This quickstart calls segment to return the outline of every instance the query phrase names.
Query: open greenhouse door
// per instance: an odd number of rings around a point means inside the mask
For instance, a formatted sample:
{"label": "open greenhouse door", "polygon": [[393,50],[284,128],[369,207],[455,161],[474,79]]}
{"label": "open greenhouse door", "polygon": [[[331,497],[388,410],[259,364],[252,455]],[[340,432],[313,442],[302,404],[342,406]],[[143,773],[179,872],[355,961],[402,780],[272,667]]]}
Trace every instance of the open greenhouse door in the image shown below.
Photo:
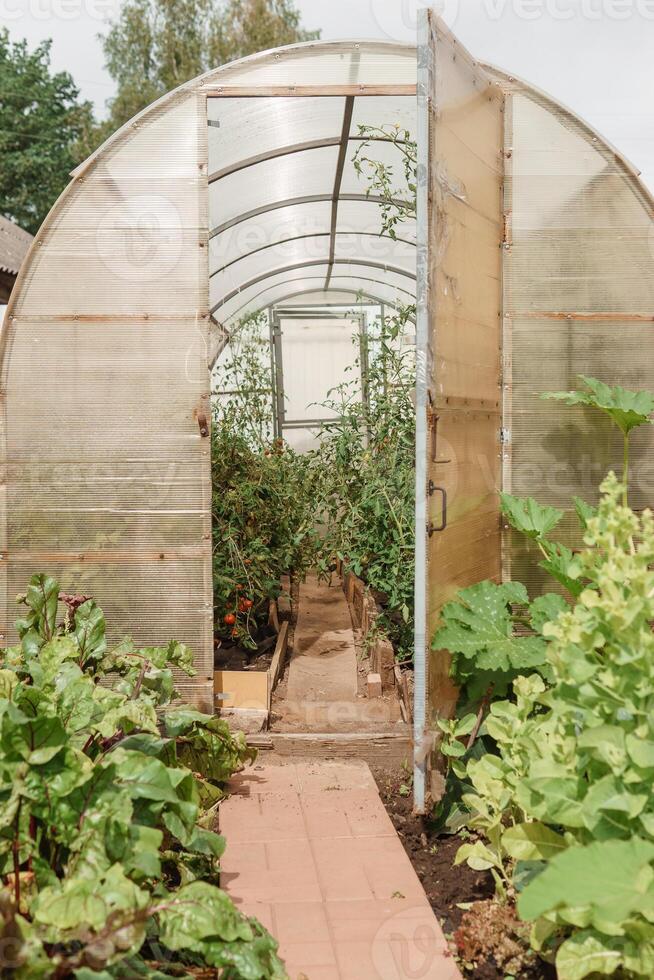
{"label": "open greenhouse door", "polygon": [[415,742],[414,798],[416,811],[424,812],[434,720],[452,714],[457,695],[449,676],[449,659],[444,651],[430,651],[430,643],[442,606],[460,589],[486,578],[499,580],[501,569],[499,500],[501,441],[502,298],[501,271],[503,176],[503,93],[430,10],[421,11],[418,57],[418,239],[416,531]]}

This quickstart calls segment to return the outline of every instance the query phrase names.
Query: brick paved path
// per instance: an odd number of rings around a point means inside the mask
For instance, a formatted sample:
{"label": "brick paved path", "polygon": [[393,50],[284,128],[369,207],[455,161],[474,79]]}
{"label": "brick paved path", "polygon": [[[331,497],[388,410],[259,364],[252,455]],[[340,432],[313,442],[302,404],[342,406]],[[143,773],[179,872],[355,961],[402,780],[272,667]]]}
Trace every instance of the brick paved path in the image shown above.
{"label": "brick paved path", "polygon": [[233,794],[220,808],[220,829],[227,839],[227,849],[222,861],[222,885],[244,912],[258,917],[280,941],[280,953],[293,980],[460,980],[460,975],[424,892],[383,805],[368,766],[361,762],[303,762],[258,765],[233,778]]}

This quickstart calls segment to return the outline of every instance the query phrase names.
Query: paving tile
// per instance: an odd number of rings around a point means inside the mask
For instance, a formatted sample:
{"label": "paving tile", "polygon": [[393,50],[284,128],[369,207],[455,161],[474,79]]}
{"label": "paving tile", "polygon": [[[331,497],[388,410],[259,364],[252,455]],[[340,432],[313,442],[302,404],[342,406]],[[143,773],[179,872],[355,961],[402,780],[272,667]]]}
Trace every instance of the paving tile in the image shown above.
{"label": "paving tile", "polygon": [[322,902],[306,903],[289,903],[278,903],[274,907],[274,912],[276,927],[276,938],[285,946],[306,942],[309,937],[316,942],[331,942],[331,935],[325,907]]}
{"label": "paving tile", "polygon": [[310,837],[369,836],[387,836],[397,839],[396,832],[376,790],[347,789],[338,792],[320,791],[301,792],[300,801]]}
{"label": "paving tile", "polygon": [[257,842],[236,840],[230,836],[224,853],[220,860],[221,872],[244,871],[258,869],[263,869],[267,868],[266,844]]}
{"label": "paving tile", "polygon": [[310,966],[306,964],[290,964],[287,962],[286,967],[291,980],[341,980],[341,975],[336,965],[332,966]]}
{"label": "paving tile", "polygon": [[284,870],[300,868],[306,870],[311,869],[315,875],[316,868],[310,841],[301,837],[294,840],[283,840],[268,842],[264,845],[266,850],[266,865],[272,870]]}
{"label": "paving tile", "polygon": [[277,793],[298,792],[300,787],[298,775],[294,764],[287,764],[262,766],[256,765],[235,776],[230,784],[230,791],[242,796],[265,795],[273,795]]}
{"label": "paving tile", "polygon": [[[280,945],[280,954],[286,963],[294,965],[294,969],[308,969],[312,971],[313,967],[326,966],[337,967],[336,954],[330,941],[322,942],[305,940],[304,942]],[[307,974],[312,979],[312,972]]]}
{"label": "paving tile", "polygon": [[257,871],[232,872],[221,874],[222,887],[231,895],[237,895],[249,901],[268,902],[275,904],[279,902],[319,902],[322,898],[320,886],[314,870],[296,867],[271,871]]}
{"label": "paving tile", "polygon": [[228,840],[259,842],[294,839],[306,836],[304,818],[297,795],[293,793],[277,793],[268,795],[252,797],[236,796],[232,797],[221,807],[219,819],[220,831]]}
{"label": "paving tile", "polygon": [[[371,942],[383,930],[391,938],[395,935],[404,935],[406,930],[410,930],[413,923],[417,925],[425,922],[436,930],[436,934],[440,936],[440,928],[425,898],[420,904],[412,900],[395,898],[387,901],[371,900],[358,901],[346,900],[327,902],[325,906],[326,916],[335,942],[353,942],[358,941]],[[396,931],[392,932],[395,924]]]}
{"label": "paving tile", "polygon": [[247,917],[253,917],[259,920],[264,927],[276,938],[278,938],[276,922],[274,914],[274,907],[269,903],[247,900],[231,894],[237,908]]}
{"label": "paving tile", "polygon": [[371,790],[376,791],[376,785],[369,768],[366,763],[355,759],[348,763],[337,761],[321,761],[317,763],[296,763],[296,769],[300,783],[301,795],[322,790],[332,791],[352,789]]}

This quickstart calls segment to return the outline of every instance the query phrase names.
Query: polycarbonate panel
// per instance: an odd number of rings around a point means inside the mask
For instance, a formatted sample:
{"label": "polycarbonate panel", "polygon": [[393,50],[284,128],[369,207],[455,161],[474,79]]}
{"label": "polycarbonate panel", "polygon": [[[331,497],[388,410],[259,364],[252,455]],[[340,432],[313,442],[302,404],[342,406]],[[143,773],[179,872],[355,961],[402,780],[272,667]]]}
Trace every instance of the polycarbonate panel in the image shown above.
{"label": "polycarbonate panel", "polygon": [[416,256],[415,245],[372,234],[354,233],[350,234],[338,232],[335,238],[335,257],[340,260],[352,259],[361,260],[366,259],[376,264],[387,264],[401,269],[410,274],[411,278],[415,278],[416,268]]}
{"label": "polycarbonate panel", "polygon": [[128,633],[147,646],[177,639],[192,647],[198,676],[183,689],[196,705],[212,709],[213,691],[210,476],[209,441],[201,436],[198,418],[208,415],[208,276],[205,107],[203,98],[190,93],[175,96],[127,129],[81,170],[37,236],[37,246],[19,284],[3,338],[2,382],[6,393],[2,423],[6,488],[3,496],[2,549],[6,556],[3,635],[16,616],[12,600],[36,570],[55,574],[65,590],[91,593],[104,608],[112,641]]}
{"label": "polycarbonate panel", "polygon": [[385,96],[369,96],[365,98],[355,99],[350,129],[351,138],[361,136],[368,139],[368,133],[361,133],[361,127],[398,127],[409,132],[414,140],[416,139],[416,101],[414,96],[387,95]]}
{"label": "polycarbonate panel", "polygon": [[210,185],[210,209],[212,224],[214,228],[257,209],[280,202],[308,196],[331,195],[333,189],[338,155],[338,147],[331,146],[309,151],[304,151],[281,157],[265,160],[245,169],[231,173]]}
{"label": "polycarbonate panel", "polygon": [[[250,157],[244,153],[245,144],[251,147],[250,156],[266,155],[285,148],[295,147],[304,143],[331,139],[339,142],[342,130],[345,100],[340,97],[308,97],[300,99],[292,97],[262,98],[209,98],[207,102],[209,125],[209,150],[210,174],[237,166]],[[244,140],[243,118],[247,116],[247,140]]]}
{"label": "polycarbonate panel", "polygon": [[[210,239],[210,270],[214,270],[269,246],[292,239],[329,232],[332,205],[331,201],[314,202],[279,208],[263,213],[239,223]],[[265,264],[265,254],[260,258]]]}
{"label": "polycarbonate panel", "polygon": [[[378,139],[366,147],[363,155],[384,166],[393,177],[393,189],[402,192],[399,196],[408,197],[405,191],[406,185],[404,174],[402,152],[393,143]],[[359,142],[351,139],[348,144],[341,186],[341,193],[366,193],[369,182],[369,168],[363,163],[364,170],[362,174],[357,173],[354,162],[355,154],[359,146]],[[392,121],[390,114],[386,117],[381,117],[380,122],[384,124]],[[368,102],[364,99],[355,100],[355,106],[359,102]],[[413,98],[409,101],[415,102]]]}
{"label": "polycarbonate panel", "polygon": [[[344,294],[350,297],[352,307],[357,307],[368,298],[377,302],[385,303],[392,307],[406,305],[415,299],[410,295],[388,287],[383,283],[354,280],[332,275],[329,292],[322,289],[324,277],[307,277],[299,274],[271,285],[267,285],[247,301],[241,300],[240,304],[229,317],[229,322],[236,321],[249,310],[258,309],[281,302],[292,301],[302,301],[306,295],[308,302],[322,305],[329,302],[329,297],[334,295],[334,301],[341,302]],[[234,310],[234,303],[229,305]]]}
{"label": "polycarbonate panel", "polygon": [[273,273],[278,270],[304,262],[319,260],[325,262],[329,259],[330,239],[328,232],[319,236],[284,242],[254,253],[230,265],[224,270],[215,272],[211,277],[211,296],[212,306],[235,289],[241,288],[261,275]]}
{"label": "polycarbonate panel", "polygon": [[[434,632],[442,605],[460,589],[485,578],[500,578],[499,479],[501,301],[502,175],[503,95],[439,21],[431,21],[434,68],[431,93],[432,135],[428,176],[432,208],[429,217],[428,295],[431,352],[422,352],[433,373],[429,379],[431,444],[428,451],[427,474],[435,490],[428,499],[428,611],[427,640]],[[443,651],[435,651],[430,658],[428,702],[436,714],[450,714],[458,697],[449,678],[449,659]]]}
{"label": "polycarbonate panel", "polygon": [[[634,389],[654,390],[654,204],[623,161],[568,111],[516,84],[508,86],[511,92],[506,140],[511,152],[506,193],[508,247],[505,251],[506,362],[511,373],[506,402],[506,422],[512,440],[506,449],[505,488],[516,494],[536,496],[540,501],[567,511],[555,535],[574,547],[580,543],[578,523],[570,507],[573,494],[594,504],[599,483],[609,469],[622,472],[622,440],[600,413],[541,400],[543,391],[577,388],[579,373]],[[633,433],[630,500],[637,509],[654,505],[654,432],[649,426]],[[519,536],[507,530],[504,574],[526,582],[533,595],[554,585],[537,566],[540,556]]]}
{"label": "polycarbonate panel", "polygon": [[[218,307],[215,312],[216,318],[226,325],[230,320],[239,318],[250,312],[258,310],[270,305],[270,298],[280,286],[285,287],[283,295],[292,294],[303,288],[320,288],[324,285],[328,269],[327,264],[309,266],[291,272],[274,274],[262,282],[249,287]],[[406,305],[415,302],[415,280],[375,268],[335,264],[330,286],[366,290],[370,295]]]}
{"label": "polycarbonate panel", "polygon": [[564,112],[518,92],[512,97],[511,124],[512,147],[511,170],[505,193],[511,202],[511,251],[506,271],[506,304],[509,314],[527,310],[555,312],[649,312],[654,294],[654,270],[652,243],[652,205],[644,201],[624,163]]}
{"label": "polycarbonate panel", "polygon": [[199,82],[209,91],[225,85],[275,86],[394,85],[416,84],[416,61],[415,46],[381,41],[340,41],[324,42],[320,41],[282,50],[258,54],[208,73]]}
{"label": "polycarbonate panel", "polygon": [[[360,201],[341,198],[339,202],[337,225],[339,231],[348,233],[365,232],[369,234],[380,235],[382,228],[382,220],[380,208],[378,202],[371,200]],[[408,219],[402,221],[396,229],[398,239],[416,244],[416,227],[415,220]]]}

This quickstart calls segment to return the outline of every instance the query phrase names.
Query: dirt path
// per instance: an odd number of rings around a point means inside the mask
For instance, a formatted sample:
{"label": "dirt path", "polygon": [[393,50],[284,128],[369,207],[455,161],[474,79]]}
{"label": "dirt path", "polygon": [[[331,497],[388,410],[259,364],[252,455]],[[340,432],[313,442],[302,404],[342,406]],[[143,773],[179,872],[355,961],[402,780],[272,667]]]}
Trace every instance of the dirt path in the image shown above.
{"label": "dirt path", "polygon": [[311,575],[300,586],[299,616],[295,629],[293,654],[289,666],[287,697],[291,701],[355,702],[357,695],[357,666],[355,645],[348,605],[339,582],[330,585],[318,582],[316,576]]}
{"label": "dirt path", "polygon": [[396,733],[401,725],[399,703],[394,694],[372,699],[367,699],[365,681],[369,665],[362,651],[360,634],[354,632],[349,609],[340,580],[335,579],[331,585],[318,581],[316,576],[310,576],[300,585],[298,618],[293,635],[293,648],[288,668],[273,697],[271,729],[278,732],[319,732],[323,733],[376,732]]}

